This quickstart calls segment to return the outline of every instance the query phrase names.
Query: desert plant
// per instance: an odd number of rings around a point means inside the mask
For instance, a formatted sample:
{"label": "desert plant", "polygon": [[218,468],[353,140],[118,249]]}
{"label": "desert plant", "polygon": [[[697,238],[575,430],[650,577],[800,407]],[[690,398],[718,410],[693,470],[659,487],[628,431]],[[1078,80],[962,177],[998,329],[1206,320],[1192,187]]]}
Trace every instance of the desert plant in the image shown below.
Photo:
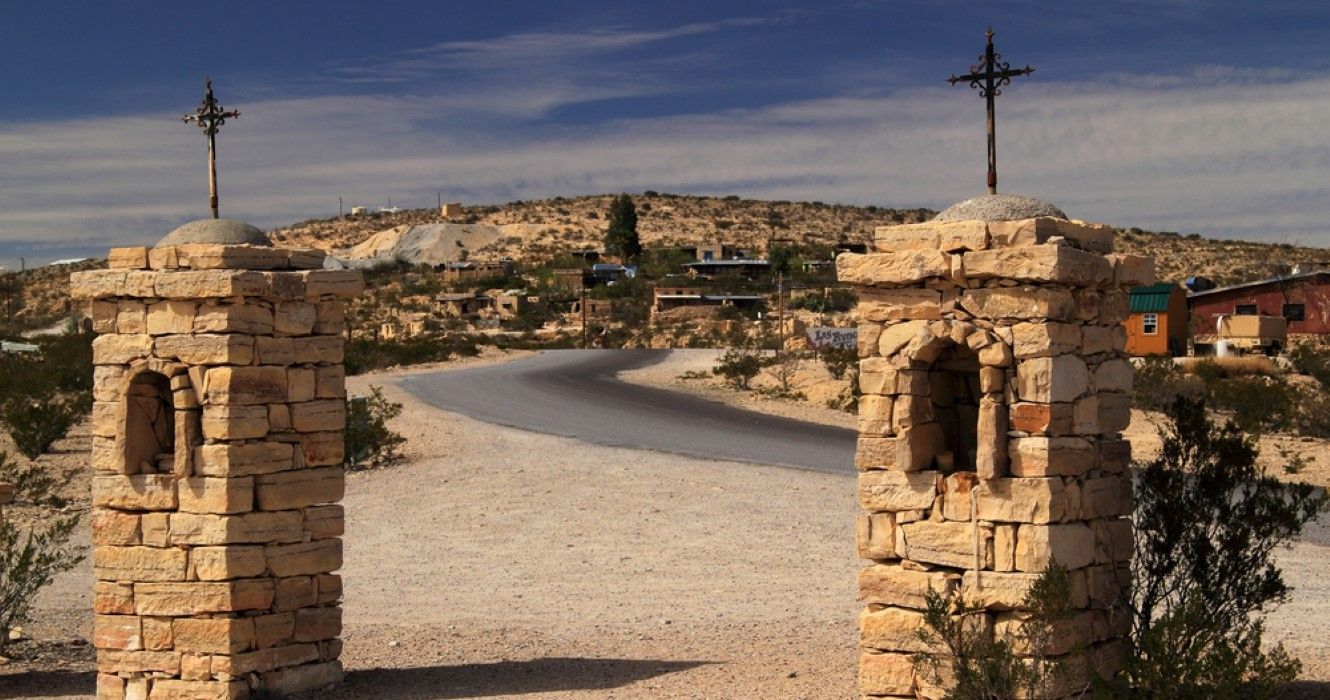
{"label": "desert plant", "polygon": [[1319,343],[1302,343],[1291,349],[1288,355],[1289,359],[1298,371],[1311,376],[1317,380],[1323,388],[1330,391],[1330,346]]}
{"label": "desert plant", "polygon": [[0,452],[0,481],[12,485],[14,489],[13,502],[18,505],[27,505],[53,509],[64,509],[69,503],[69,499],[65,497],[66,490],[78,474],[75,469],[58,469],[48,464],[42,464],[32,461],[21,463],[11,460],[4,452]]}
{"label": "desert plant", "polygon": [[398,448],[406,442],[405,438],[388,427],[387,422],[401,414],[402,404],[390,401],[383,395],[381,387],[372,386],[369,396],[348,398],[347,403],[347,418],[344,439],[345,450],[344,462],[349,469],[366,468],[388,464],[400,458]]}
{"label": "desert plant", "polygon": [[797,352],[783,351],[776,355],[770,363],[769,373],[779,384],[779,395],[792,396],[792,385],[803,365],[803,355]]}
{"label": "desert plant", "polygon": [[605,239],[605,249],[607,254],[621,258],[625,262],[634,260],[641,254],[641,245],[637,229],[637,214],[632,197],[625,193],[611,201],[609,213],[609,224]]}
{"label": "desert plant", "polygon": [[833,378],[839,380],[844,378],[847,371],[856,366],[859,358],[857,349],[852,347],[834,347],[821,350],[820,355],[826,368]]}
{"label": "desert plant", "polygon": [[1307,484],[1284,484],[1258,467],[1255,439],[1242,433],[1232,421],[1218,427],[1207,417],[1204,402],[1178,397],[1168,411],[1159,457],[1139,466],[1136,486],[1135,541],[1131,575],[1135,596],[1120,602],[1131,614],[1134,653],[1114,688],[1125,697],[1209,698],[1268,697],[1277,687],[1293,679],[1300,665],[1278,646],[1263,652],[1261,644],[1263,614],[1285,599],[1288,589],[1273,558],[1274,549],[1289,542],[1326,507],[1327,497]]}
{"label": "desert plant", "polygon": [[713,369],[713,374],[723,377],[726,383],[736,389],[747,390],[752,379],[758,375],[766,360],[760,352],[744,348],[735,348],[727,351],[719,360],[717,364]]}
{"label": "desert plant", "polygon": [[71,545],[69,539],[79,519],[77,514],[41,519],[42,525],[25,533],[9,519],[0,524],[0,650],[9,639],[9,630],[27,620],[31,605],[37,592],[52,581],[55,575],[72,568],[83,559],[82,547]]}
{"label": "desert plant", "polygon": [[1133,405],[1137,408],[1145,410],[1163,410],[1172,404],[1179,395],[1198,398],[1205,394],[1206,388],[1202,381],[1193,376],[1189,376],[1172,358],[1161,356],[1150,356],[1142,359],[1135,367],[1133,387]]}
{"label": "desert plant", "polygon": [[0,422],[11,437],[20,453],[30,460],[34,460],[49,450],[52,444],[66,435],[69,429],[82,418],[84,411],[78,399],[56,394],[47,387],[39,387],[36,394],[11,397],[0,406]]}

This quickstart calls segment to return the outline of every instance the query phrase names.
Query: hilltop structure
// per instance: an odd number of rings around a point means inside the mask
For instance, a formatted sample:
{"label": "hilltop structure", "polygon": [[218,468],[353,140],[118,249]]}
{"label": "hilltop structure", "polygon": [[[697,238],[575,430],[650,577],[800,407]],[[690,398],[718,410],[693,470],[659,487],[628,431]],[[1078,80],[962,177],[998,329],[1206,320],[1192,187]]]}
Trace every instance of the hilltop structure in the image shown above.
{"label": "hilltop structure", "polygon": [[[859,295],[860,408],[858,553],[870,563],[860,572],[861,690],[865,697],[940,697],[942,691],[913,665],[912,654],[930,650],[918,639],[926,591],[962,592],[965,602],[985,609],[976,627],[1009,636],[1021,627],[1023,598],[1031,584],[1054,561],[1070,569],[1072,616],[1058,625],[1047,652],[1068,662],[1068,671],[1044,697],[1065,697],[1082,688],[1092,671],[1111,677],[1124,658],[1129,621],[1114,604],[1128,593],[1128,564],[1132,552],[1130,444],[1120,436],[1129,423],[1132,369],[1124,354],[1127,289],[1154,281],[1151,259],[1112,253],[1113,231],[1109,227],[1070,220],[1040,201],[1003,195],[966,202],[931,222],[877,228],[874,254],[843,254],[836,260],[840,279],[854,285]],[[1033,653],[1017,642],[1016,654]]]}
{"label": "hilltop structure", "polygon": [[244,698],[254,694],[287,694],[326,686],[341,680],[341,580],[343,516],[343,437],[345,401],[343,358],[344,300],[362,292],[360,272],[324,270],[322,251],[273,248],[261,231],[240,222],[208,219],[178,228],[153,248],[111,249],[108,269],[75,273],[70,281],[74,298],[91,301],[94,330],[93,503],[94,643],[97,649],[98,698]]}

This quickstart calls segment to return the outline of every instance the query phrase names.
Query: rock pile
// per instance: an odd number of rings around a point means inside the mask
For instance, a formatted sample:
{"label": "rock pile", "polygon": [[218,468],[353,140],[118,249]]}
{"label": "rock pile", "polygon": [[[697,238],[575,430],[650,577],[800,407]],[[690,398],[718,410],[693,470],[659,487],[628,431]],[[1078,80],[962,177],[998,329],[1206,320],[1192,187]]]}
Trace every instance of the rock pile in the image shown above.
{"label": "rock pile", "polygon": [[73,274],[73,296],[90,302],[94,329],[101,334],[94,342],[93,499],[94,642],[98,652],[98,698],[240,698],[259,693],[282,694],[326,686],[340,680],[341,578],[343,517],[343,438],[345,399],[343,359],[344,299],[361,293],[360,272],[322,270],[323,254],[316,251],[198,243],[111,250],[110,269]]}
{"label": "rock pile", "polygon": [[859,292],[860,403],[858,552],[871,563],[860,572],[861,690],[866,697],[941,697],[940,691],[915,672],[910,656],[925,649],[918,637],[925,591],[962,592],[967,603],[986,608],[984,628],[1000,635],[1017,630],[1023,618],[1022,599],[1031,584],[1053,560],[1070,569],[1074,613],[1049,641],[1050,653],[1064,658],[1070,671],[1048,697],[1068,695],[1094,670],[1110,675],[1121,661],[1128,620],[1112,605],[1127,591],[1127,567],[1132,550],[1130,444],[1120,437],[1130,418],[1131,367],[1123,354],[1129,287],[1152,282],[1153,261],[1136,256],[1112,255],[1112,229],[1048,216],[1011,221],[940,221],[878,228],[875,253],[839,256],[838,275]]}

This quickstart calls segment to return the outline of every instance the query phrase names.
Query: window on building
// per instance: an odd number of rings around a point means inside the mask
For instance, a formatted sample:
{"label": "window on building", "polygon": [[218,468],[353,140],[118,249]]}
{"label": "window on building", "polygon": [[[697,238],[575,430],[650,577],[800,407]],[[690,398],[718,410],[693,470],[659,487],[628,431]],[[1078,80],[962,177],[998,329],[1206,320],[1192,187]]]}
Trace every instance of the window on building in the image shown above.
{"label": "window on building", "polygon": [[1257,304],[1239,304],[1235,306],[1235,315],[1258,315]]}
{"label": "window on building", "polygon": [[1158,332],[1158,313],[1144,313],[1142,319],[1142,333],[1145,335],[1156,335]]}
{"label": "window on building", "polygon": [[1305,321],[1305,304],[1297,303],[1299,304],[1284,304],[1282,314],[1285,319],[1290,322],[1297,321]]}

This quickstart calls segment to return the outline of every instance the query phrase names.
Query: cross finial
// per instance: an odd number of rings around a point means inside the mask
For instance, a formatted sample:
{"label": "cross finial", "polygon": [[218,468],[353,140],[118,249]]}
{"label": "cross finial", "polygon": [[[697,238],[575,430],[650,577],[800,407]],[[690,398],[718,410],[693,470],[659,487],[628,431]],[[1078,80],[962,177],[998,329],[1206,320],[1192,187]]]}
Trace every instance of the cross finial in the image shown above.
{"label": "cross finial", "polygon": [[1001,88],[1009,84],[1012,78],[1033,73],[1034,69],[1028,65],[1022,69],[1012,69],[1009,63],[1001,61],[1001,55],[995,51],[993,43],[994,32],[991,25],[986,32],[986,44],[985,53],[979,56],[980,63],[971,67],[969,74],[960,76],[952,75],[947,81],[952,84],[968,81],[971,88],[979,90],[980,96],[986,98],[987,112],[988,163],[988,189],[990,194],[996,194],[997,177],[996,172],[996,140],[995,97],[1001,94]]}
{"label": "cross finial", "polygon": [[226,121],[240,116],[239,111],[224,111],[221,104],[214,98],[210,76],[205,81],[205,95],[203,101],[193,114],[184,114],[181,119],[184,123],[195,122],[204,133],[207,139],[209,163],[209,182],[210,206],[213,220],[219,218],[216,168],[216,132]]}

